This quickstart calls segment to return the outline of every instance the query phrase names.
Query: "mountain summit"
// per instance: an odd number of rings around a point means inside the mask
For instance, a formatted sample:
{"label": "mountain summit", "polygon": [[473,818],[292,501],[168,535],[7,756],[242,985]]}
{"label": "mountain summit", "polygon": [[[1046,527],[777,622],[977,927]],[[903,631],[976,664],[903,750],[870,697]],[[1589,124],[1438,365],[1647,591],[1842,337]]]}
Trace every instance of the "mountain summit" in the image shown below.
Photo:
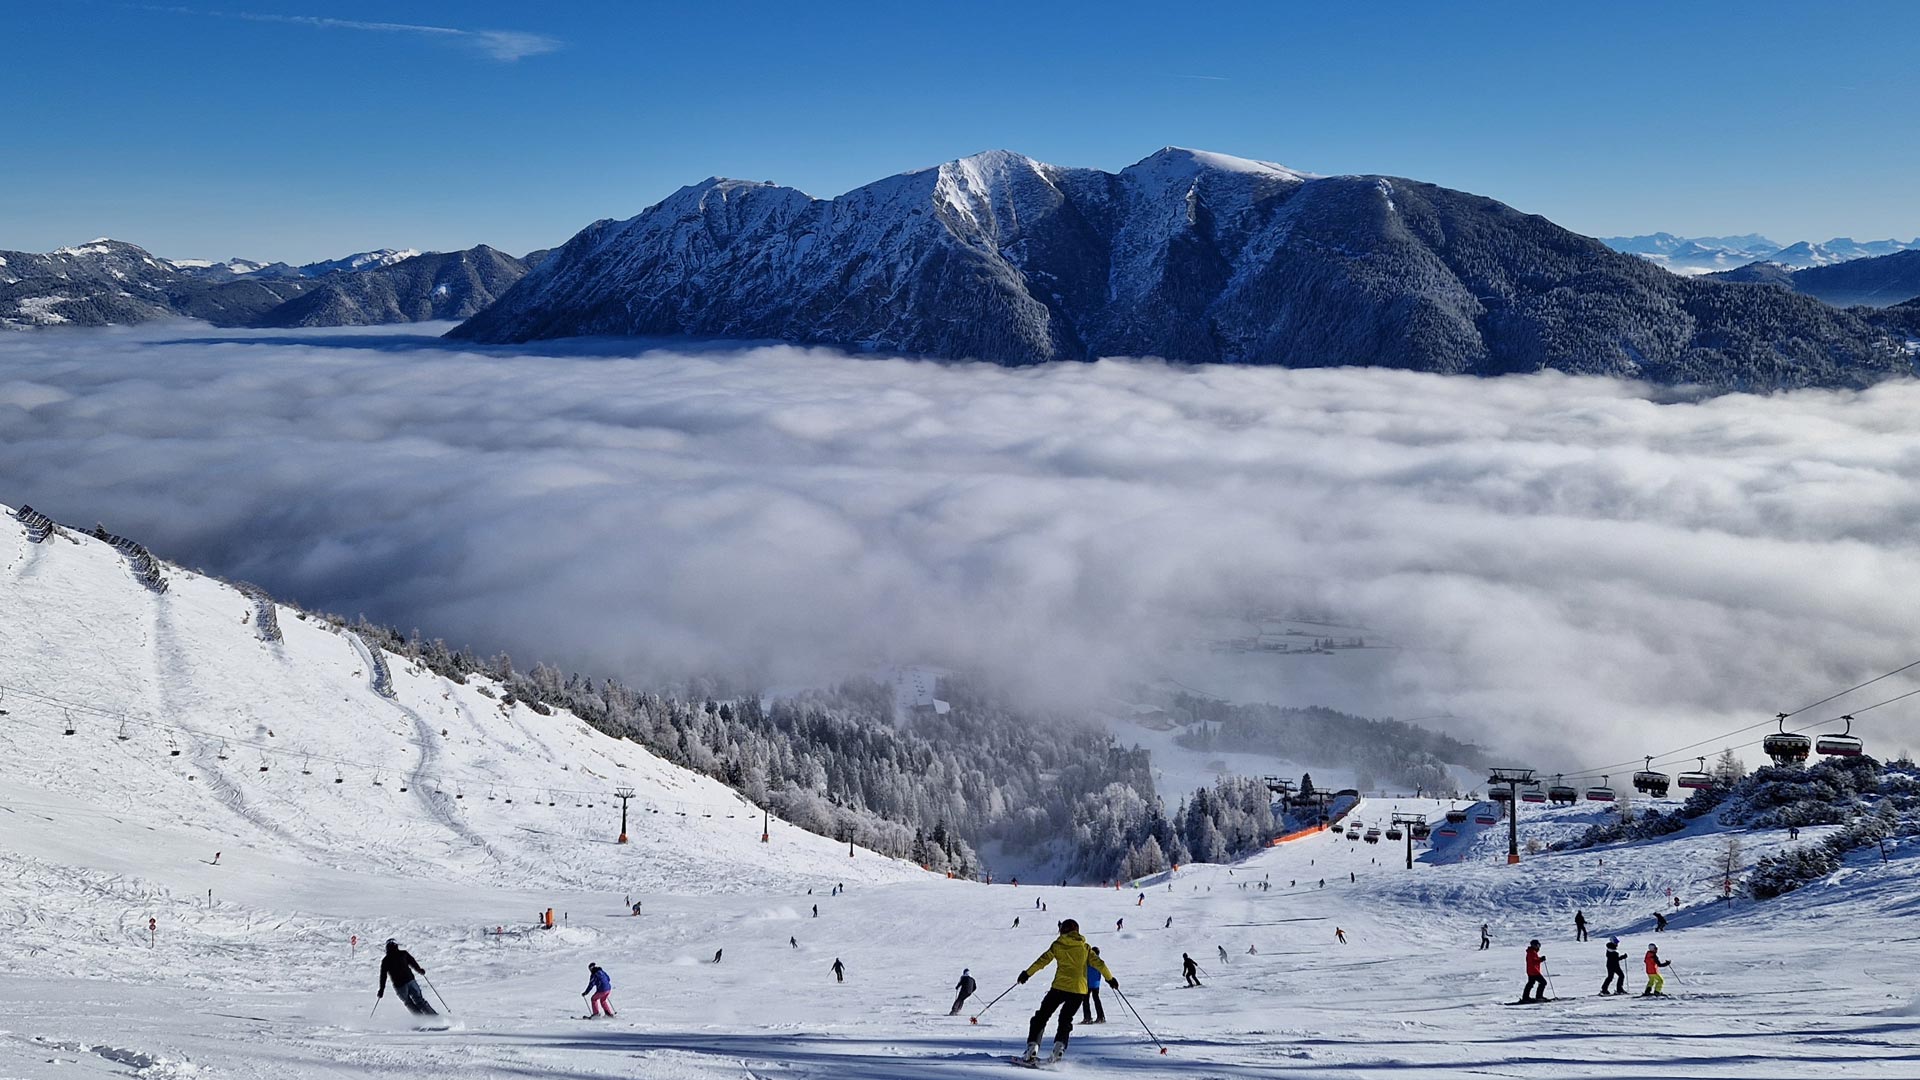
{"label": "mountain summit", "polygon": [[1688,280],[1488,198],[1386,175],[1319,177],[1278,165],[1170,146],[1117,173],[1053,165],[997,150],[884,179],[828,200],[775,184],[714,178],[683,189],[631,219],[593,223],[451,336],[493,343],[581,335],[667,335],[776,340],[1015,365],[1147,354],[1179,362],[1305,366],[1370,365],[1477,374],[1553,369],[1740,388],[1863,383],[1907,367],[1904,349],[1861,317],[1773,288]]}

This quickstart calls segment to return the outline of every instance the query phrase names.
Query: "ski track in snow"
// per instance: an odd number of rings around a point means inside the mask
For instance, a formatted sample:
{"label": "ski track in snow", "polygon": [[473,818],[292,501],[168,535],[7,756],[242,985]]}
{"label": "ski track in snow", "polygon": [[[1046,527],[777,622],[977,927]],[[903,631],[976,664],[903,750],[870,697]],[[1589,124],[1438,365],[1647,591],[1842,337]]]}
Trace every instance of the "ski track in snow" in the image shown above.
{"label": "ski track in snow", "polygon": [[[1160,1056],[1116,993],[1106,993],[1107,1025],[1079,1027],[1062,1072],[1130,1077],[1907,1078],[1920,1075],[1914,847],[1858,858],[1832,880],[1765,904],[1716,902],[1712,862],[1726,841],[1708,822],[1659,841],[1504,861],[1505,826],[1470,826],[1405,870],[1401,845],[1357,843],[1330,832],[1267,850],[1233,867],[1195,866],[1123,890],[955,883],[778,823],[762,845],[758,819],[724,789],[559,713],[546,717],[389,657],[393,698],[382,697],[352,636],[290,614],[280,644],[258,640],[245,595],[172,567],[167,595],[141,589],[110,548],[89,539],[28,546],[20,529],[0,527],[0,681],[84,706],[67,738],[60,707],[9,691],[0,731],[0,1077],[331,1078],[368,1076],[823,1080],[982,1076],[1008,1071],[1047,975],[980,1012],[1051,939],[1051,919],[1078,917],[1170,1052]],[[390,995],[369,1017],[378,941],[402,939],[456,1011],[446,1030],[417,1030]],[[1671,999],[1597,998],[1604,939],[1617,931],[1630,958],[1630,989],[1648,940],[1674,961]],[[1525,940],[1543,938],[1559,1001],[1513,1009]],[[1522,839],[1554,841],[1602,819],[1601,809],[1524,807]],[[578,1020],[589,959],[610,969],[617,1019]],[[1439,802],[1370,799],[1352,817],[1373,824],[1395,809],[1439,815]],[[617,783],[636,787],[632,845],[615,846]],[[982,991],[957,1018],[946,1015],[960,968],[971,967]],[[1777,833],[1742,833],[1748,861],[1788,843]],[[1202,963],[1205,985],[1188,990],[1177,975],[1183,950]],[[1591,920],[1592,942],[1571,941],[1574,909]],[[534,931],[533,914],[553,906],[562,925]],[[1476,950],[1479,923],[1490,923],[1496,947]],[[1670,912],[1671,929],[1652,934],[1654,910]]]}

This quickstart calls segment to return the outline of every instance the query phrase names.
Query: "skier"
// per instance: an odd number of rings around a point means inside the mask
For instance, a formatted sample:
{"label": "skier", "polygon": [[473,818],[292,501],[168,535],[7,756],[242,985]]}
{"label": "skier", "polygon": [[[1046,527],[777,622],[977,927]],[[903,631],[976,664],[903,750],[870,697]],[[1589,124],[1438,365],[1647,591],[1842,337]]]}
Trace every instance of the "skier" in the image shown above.
{"label": "skier", "polygon": [[1124,919],[1122,918],[1116,920],[1116,932],[1121,931],[1124,925]]}
{"label": "skier", "polygon": [[1530,941],[1525,956],[1527,980],[1519,1003],[1534,1003],[1546,1001],[1547,981],[1544,974],[1544,955],[1540,952],[1541,944],[1538,938]]}
{"label": "skier", "polygon": [[220,864],[221,852],[217,850],[211,864],[216,866]]}
{"label": "skier", "polygon": [[1642,996],[1664,996],[1664,978],[1660,971],[1661,967],[1671,967],[1671,962],[1660,960],[1656,945],[1650,943],[1644,959],[1648,982]]}
{"label": "skier", "polygon": [[1202,985],[1198,975],[1197,963],[1187,954],[1183,953],[1183,960],[1182,965],[1183,975],[1186,981],[1186,986],[1193,987]]}
{"label": "skier", "polygon": [[711,962],[716,965],[722,962],[723,949],[717,949],[714,957]]}
{"label": "skier", "polygon": [[818,918],[818,907],[817,903],[812,906],[812,918]]}
{"label": "skier", "polygon": [[[1624,954],[1619,951],[1619,938],[1613,937],[1607,942],[1605,959],[1606,965],[1606,975],[1600,992],[1601,996],[1626,994],[1623,968]],[[1609,991],[1609,986],[1615,987]]]}
{"label": "skier", "polygon": [[[1086,969],[1088,990],[1088,995],[1081,1003],[1083,1023],[1101,1024],[1107,1023],[1100,994],[1101,977],[1098,969],[1092,967],[1091,958]],[[1094,958],[1099,956],[1099,948],[1093,947],[1089,950]]]}
{"label": "skier", "polygon": [[631,912],[632,916],[640,916],[642,912],[642,901],[634,901],[631,906]]}
{"label": "skier", "polygon": [[1347,939],[1342,928],[1336,927],[1335,932],[1338,942],[1343,945],[1347,943]]}
{"label": "skier", "polygon": [[836,982],[844,983],[844,965],[837,957],[830,969],[836,977]]}
{"label": "skier", "polygon": [[1016,916],[1013,921],[1013,928],[1018,928],[1020,925],[1020,917]]}
{"label": "skier", "polygon": [[1139,892],[1136,902],[1136,906],[1144,906],[1144,892]]}
{"label": "skier", "polygon": [[1017,976],[1017,984],[1023,984],[1049,963],[1055,964],[1056,973],[1052,984],[1031,1020],[1024,1063],[1037,1065],[1040,1037],[1050,1018],[1057,1010],[1060,1016],[1050,1061],[1057,1061],[1064,1056],[1071,1032],[1074,1016],[1087,994],[1087,970],[1092,967],[1117,989],[1118,981],[1100,958],[1093,954],[1081,934],[1076,920],[1066,919],[1059,923],[1059,935],[1044,953]]}
{"label": "skier", "polygon": [[797,940],[794,936],[790,936],[790,947],[795,950],[797,950]]}
{"label": "skier", "polygon": [[1576,941],[1583,942],[1588,940],[1587,924],[1583,911],[1577,909],[1574,919],[1576,934]]}
{"label": "skier", "polygon": [[392,982],[397,995],[409,1011],[417,1015],[438,1015],[428,1003],[414,977],[415,973],[424,974],[424,970],[411,954],[402,949],[396,939],[387,939],[385,954],[380,965],[380,975],[377,998],[383,998],[388,982]]}
{"label": "skier", "polygon": [[1257,955],[1257,946],[1253,945],[1250,945],[1248,951],[1248,955]]}
{"label": "skier", "polygon": [[1227,953],[1223,946],[1217,946],[1217,950],[1220,961],[1224,964],[1229,962],[1228,954]]}
{"label": "skier", "polygon": [[957,996],[949,1015],[958,1015],[967,999],[977,991],[977,982],[970,974],[970,969],[963,969],[963,973],[956,985]]}
{"label": "skier", "polygon": [[1663,913],[1657,912],[1654,915],[1656,932],[1664,932],[1667,925],[1667,919]]}
{"label": "skier", "polygon": [[1166,920],[1164,928],[1170,928],[1173,920],[1170,915]]}
{"label": "skier", "polygon": [[1480,928],[1480,941],[1479,950],[1484,951],[1490,949],[1490,934],[1488,924],[1483,923]]}
{"label": "skier", "polygon": [[591,995],[589,1019],[604,1015],[608,1017],[615,1015],[608,1000],[612,987],[610,976],[596,963],[589,963],[589,982],[587,987],[582,993],[582,998]]}

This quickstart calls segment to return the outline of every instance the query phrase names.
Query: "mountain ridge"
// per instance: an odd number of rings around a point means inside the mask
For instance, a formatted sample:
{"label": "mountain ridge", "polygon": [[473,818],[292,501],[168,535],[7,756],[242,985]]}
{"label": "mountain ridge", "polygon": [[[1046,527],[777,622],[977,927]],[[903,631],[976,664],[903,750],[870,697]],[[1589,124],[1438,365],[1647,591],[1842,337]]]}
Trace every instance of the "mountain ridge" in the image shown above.
{"label": "mountain ridge", "polygon": [[1904,350],[1869,321],[1775,289],[1688,280],[1492,199],[1395,176],[1319,176],[1271,164],[1170,146],[1116,173],[1052,165],[1009,151],[990,151],[885,178],[827,200],[769,182],[712,178],[683,188],[631,218],[590,224],[487,309],[450,332],[454,339],[504,343],[584,334],[758,339],[1014,365],[1138,354],[1184,363],[1384,366],[1481,375],[1548,369],[1738,389],[1862,384],[1909,369]]}

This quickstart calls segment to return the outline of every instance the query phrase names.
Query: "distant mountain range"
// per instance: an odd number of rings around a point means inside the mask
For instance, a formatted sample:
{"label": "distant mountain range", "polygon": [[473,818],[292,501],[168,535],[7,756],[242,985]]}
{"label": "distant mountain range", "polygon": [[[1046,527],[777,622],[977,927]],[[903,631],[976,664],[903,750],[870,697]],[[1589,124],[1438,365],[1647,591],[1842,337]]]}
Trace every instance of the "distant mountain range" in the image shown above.
{"label": "distant mountain range", "polygon": [[1393,176],[1316,177],[1275,164],[1169,147],[1118,173],[1056,166],[1000,150],[885,179],[829,200],[773,184],[714,178],[683,189],[631,219],[591,224],[451,337],[504,343],[576,335],[673,335],[786,341],[1016,365],[1117,355],[1159,356],[1177,362],[1307,366],[1372,365],[1475,375],[1547,369],[1736,388],[1859,384],[1912,369],[1904,340],[1871,318],[1773,287],[1685,278],[1487,198]]}
{"label": "distant mountain range", "polygon": [[1602,238],[1602,242],[1616,250],[1640,256],[1679,274],[1700,274],[1728,270],[1761,261],[1772,262],[1790,269],[1802,269],[1920,249],[1920,237],[1908,242],[1892,239],[1861,242],[1843,236],[1820,243],[1802,241],[1783,245],[1757,234],[1720,237],[1683,237],[1661,232],[1639,236]]}
{"label": "distant mountain range", "polygon": [[[529,263],[484,246],[458,252],[426,254],[386,249],[300,266],[235,259],[224,262],[161,259],[130,243],[105,238],[43,254],[0,250],[0,328],[123,324],[181,317],[203,319],[218,326],[301,326],[356,325],[468,317],[488,305],[526,272]],[[527,256],[537,262],[546,251]]]}
{"label": "distant mountain range", "polygon": [[1708,275],[1719,280],[1762,283],[1779,285],[1836,306],[1863,305],[1873,307],[1888,307],[1920,296],[1920,248],[1877,257],[1863,258],[1835,264],[1795,269],[1770,260]]}

